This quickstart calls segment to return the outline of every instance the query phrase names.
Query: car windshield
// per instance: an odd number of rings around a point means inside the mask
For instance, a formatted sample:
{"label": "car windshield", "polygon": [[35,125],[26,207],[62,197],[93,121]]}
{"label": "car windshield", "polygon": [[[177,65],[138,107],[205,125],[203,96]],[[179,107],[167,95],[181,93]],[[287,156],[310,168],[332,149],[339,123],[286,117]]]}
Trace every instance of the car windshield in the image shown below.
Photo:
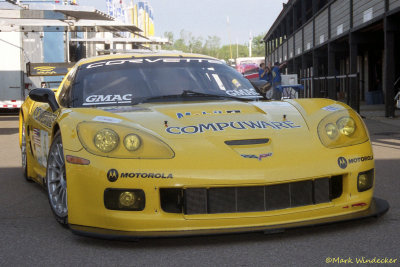
{"label": "car windshield", "polygon": [[73,106],[122,105],[129,105],[147,102],[164,101],[189,101],[204,98],[212,99],[235,98],[253,99],[260,97],[250,82],[236,71],[220,61],[214,59],[173,57],[147,57],[137,58],[132,57],[128,58],[99,61],[81,65],[73,85]]}

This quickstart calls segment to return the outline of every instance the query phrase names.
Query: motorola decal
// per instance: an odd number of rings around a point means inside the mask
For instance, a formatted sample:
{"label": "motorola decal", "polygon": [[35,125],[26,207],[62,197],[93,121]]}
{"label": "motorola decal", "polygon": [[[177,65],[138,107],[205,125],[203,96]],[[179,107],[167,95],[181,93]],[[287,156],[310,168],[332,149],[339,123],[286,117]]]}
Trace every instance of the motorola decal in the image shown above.
{"label": "motorola decal", "polygon": [[115,169],[110,169],[107,173],[107,178],[110,182],[114,182],[119,178],[119,174],[117,170]]}

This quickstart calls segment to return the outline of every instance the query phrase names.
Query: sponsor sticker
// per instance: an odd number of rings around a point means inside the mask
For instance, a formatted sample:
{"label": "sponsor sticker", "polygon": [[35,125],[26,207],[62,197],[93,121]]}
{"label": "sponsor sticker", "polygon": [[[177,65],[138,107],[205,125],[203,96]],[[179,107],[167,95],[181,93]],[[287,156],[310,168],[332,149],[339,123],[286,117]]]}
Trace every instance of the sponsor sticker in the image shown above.
{"label": "sponsor sticker", "polygon": [[167,127],[166,132],[170,134],[196,134],[211,131],[215,132],[224,131],[227,129],[239,130],[258,129],[271,129],[276,130],[289,129],[300,128],[303,126],[297,125],[291,121],[283,121],[279,122],[273,121],[232,121],[230,122],[223,122],[203,124],[191,125],[183,127]]}
{"label": "sponsor sticker", "polygon": [[124,95],[90,95],[86,97],[85,102],[81,105],[95,105],[108,104],[127,103],[131,103],[132,98],[132,94],[126,94]]}
{"label": "sponsor sticker", "polygon": [[178,63],[185,62],[189,63],[190,62],[201,63],[206,62],[212,64],[224,64],[224,63],[218,60],[209,59],[195,58],[143,58],[139,59],[122,59],[106,61],[102,61],[93,63],[86,66],[87,69],[101,67],[105,67],[115,65],[119,65],[127,63],[135,64],[152,63]]}
{"label": "sponsor sticker", "polygon": [[338,161],[338,166],[342,169],[346,169],[348,164],[346,158],[342,157],[339,157],[337,163]]}
{"label": "sponsor sticker", "polygon": [[47,165],[47,160],[49,148],[49,143],[48,132],[41,130],[37,128],[33,128],[33,133],[32,135],[33,143],[32,143],[36,158],[37,162],[44,167],[48,166]]}
{"label": "sponsor sticker", "polygon": [[240,82],[236,79],[234,79],[233,78],[232,83],[236,88],[239,88],[241,86]]}
{"label": "sponsor sticker", "polygon": [[218,74],[212,74],[213,77],[216,82],[221,90],[226,91],[226,89],[223,83],[219,77]]}
{"label": "sponsor sticker", "polygon": [[107,173],[107,179],[111,182],[115,182],[119,177],[119,172],[115,169],[110,169]]}
{"label": "sponsor sticker", "polygon": [[56,72],[54,71],[56,68],[57,67],[49,66],[40,66],[32,68],[38,73],[35,74],[39,75],[43,75],[43,76],[56,74]]}
{"label": "sponsor sticker", "polygon": [[244,96],[259,96],[259,94],[254,90],[256,89],[239,89],[237,90],[226,90],[226,93],[231,96],[239,96],[237,97]]}
{"label": "sponsor sticker", "polygon": [[138,172],[119,172],[118,170],[114,169],[110,169],[107,173],[107,178],[110,182],[114,182],[118,180],[119,179],[133,178],[137,178],[148,179],[146,178],[153,179],[173,179],[173,174],[169,173],[169,174],[162,173],[158,173]]}
{"label": "sponsor sticker", "polygon": [[43,109],[38,107],[39,108],[36,108],[33,114],[33,118],[40,123],[45,126],[49,128],[51,128],[54,121],[55,121],[56,117],[56,115]]}
{"label": "sponsor sticker", "polygon": [[93,121],[101,122],[112,123],[119,123],[123,120],[119,119],[110,117],[102,116],[95,116],[97,117],[93,118]]}
{"label": "sponsor sticker", "polygon": [[343,107],[339,105],[333,104],[334,105],[330,105],[322,108],[322,110],[330,111],[332,112],[344,109]]}
{"label": "sponsor sticker", "polygon": [[260,108],[264,108],[273,106],[280,107],[291,107],[292,105],[290,103],[282,101],[274,101],[270,102],[258,102],[254,103],[254,105]]}
{"label": "sponsor sticker", "polygon": [[374,159],[372,154],[371,156],[366,156],[347,158],[347,159],[344,157],[339,157],[337,161],[338,162],[338,166],[342,169],[346,169],[348,165],[352,164],[359,163],[367,161],[370,161]]}
{"label": "sponsor sticker", "polygon": [[212,115],[224,115],[228,114],[241,113],[241,111],[239,110],[215,110],[210,112],[204,111],[195,113],[189,112],[180,112],[176,113],[176,115],[178,119],[189,116],[195,116]]}

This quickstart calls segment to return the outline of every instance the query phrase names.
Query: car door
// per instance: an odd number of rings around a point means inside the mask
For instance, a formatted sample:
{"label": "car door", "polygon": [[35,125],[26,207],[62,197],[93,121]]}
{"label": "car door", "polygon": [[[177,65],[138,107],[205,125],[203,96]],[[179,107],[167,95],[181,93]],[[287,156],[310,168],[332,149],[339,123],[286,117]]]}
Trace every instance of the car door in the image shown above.
{"label": "car door", "polygon": [[45,170],[47,166],[47,158],[50,146],[52,129],[57,116],[51,109],[47,103],[43,103],[35,102],[32,108],[32,115],[30,120],[28,129],[32,153],[35,163],[33,167],[35,171],[44,177],[45,175]]}

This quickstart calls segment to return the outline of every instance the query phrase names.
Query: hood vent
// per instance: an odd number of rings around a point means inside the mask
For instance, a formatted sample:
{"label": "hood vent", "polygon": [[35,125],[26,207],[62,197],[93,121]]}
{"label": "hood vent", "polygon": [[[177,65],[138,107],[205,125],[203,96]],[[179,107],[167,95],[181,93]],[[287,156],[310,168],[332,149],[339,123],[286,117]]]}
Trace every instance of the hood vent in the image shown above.
{"label": "hood vent", "polygon": [[266,144],[271,140],[267,138],[262,138],[260,139],[251,139],[237,140],[233,140],[225,141],[225,144],[228,145],[232,146],[247,145],[251,145]]}

